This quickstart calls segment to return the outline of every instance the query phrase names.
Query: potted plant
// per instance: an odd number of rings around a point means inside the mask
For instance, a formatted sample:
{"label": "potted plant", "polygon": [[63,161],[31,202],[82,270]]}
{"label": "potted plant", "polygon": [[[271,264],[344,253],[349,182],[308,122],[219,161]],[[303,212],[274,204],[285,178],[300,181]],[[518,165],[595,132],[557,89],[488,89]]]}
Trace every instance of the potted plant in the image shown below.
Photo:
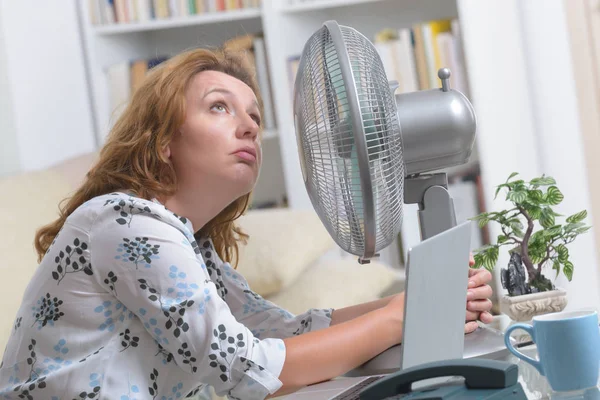
{"label": "potted plant", "polygon": [[564,197],[552,177],[543,175],[527,182],[517,178],[518,172],[510,175],[506,182],[497,186],[495,197],[502,191],[506,191],[506,200],[512,203],[512,208],[496,212],[484,212],[473,218],[481,228],[491,222],[499,223],[502,233],[498,236],[495,244],[490,244],[474,251],[475,268],[484,267],[492,272],[498,260],[500,247],[509,246],[510,260],[507,267],[501,269],[501,280],[503,288],[507,289],[508,293],[500,299],[500,310],[514,321],[529,321],[533,316],[563,310],[567,304],[566,293],[563,289],[556,287],[544,273],[549,267],[557,276],[561,273],[571,282],[575,267],[570,260],[568,245],[591,228],[583,222],[587,216],[587,210],[568,216],[563,224],[557,223],[557,217],[563,217],[552,208],[562,202]]}

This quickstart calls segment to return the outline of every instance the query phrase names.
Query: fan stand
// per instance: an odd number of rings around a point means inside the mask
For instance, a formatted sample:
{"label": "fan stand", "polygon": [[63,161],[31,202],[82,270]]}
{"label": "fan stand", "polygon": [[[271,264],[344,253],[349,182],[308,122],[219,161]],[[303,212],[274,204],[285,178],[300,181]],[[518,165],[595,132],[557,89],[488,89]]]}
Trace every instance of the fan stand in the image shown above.
{"label": "fan stand", "polygon": [[[418,211],[421,240],[430,238],[457,225],[453,200],[448,191],[447,173],[441,173],[416,174],[405,177],[404,186],[404,204],[418,204]],[[360,399],[380,399],[380,394],[389,391],[388,383],[393,386],[404,368],[393,373],[386,379],[371,384],[367,393],[360,393]],[[434,384],[440,384],[447,380],[443,378],[435,378],[412,383],[412,389],[416,390]],[[446,268],[446,265],[426,265],[432,275],[436,276],[436,269]],[[382,360],[379,364],[381,371],[394,366],[386,365],[389,361]],[[428,343],[414,343],[411,345],[424,346],[423,351],[427,352]],[[439,252],[448,252],[451,250],[442,248]],[[401,347],[401,361],[403,358],[402,353],[405,348]],[[425,267],[417,264],[416,268]],[[460,349],[461,354],[464,349]]]}
{"label": "fan stand", "polygon": [[427,239],[455,226],[456,226],[456,218],[453,200],[447,189],[448,185],[447,177],[447,173],[434,173],[430,174],[411,175],[405,178],[404,197],[404,203],[409,204],[418,204],[419,208],[418,212],[421,237],[421,241]]}
{"label": "fan stand", "polygon": [[[418,210],[421,240],[427,239],[457,225],[453,200],[447,189],[448,185],[447,177],[447,173],[433,173],[431,174],[416,174],[405,177],[404,184],[404,204],[418,204],[419,210]],[[362,264],[367,264],[371,260],[359,257],[358,261]],[[376,257],[381,256],[377,252]]]}

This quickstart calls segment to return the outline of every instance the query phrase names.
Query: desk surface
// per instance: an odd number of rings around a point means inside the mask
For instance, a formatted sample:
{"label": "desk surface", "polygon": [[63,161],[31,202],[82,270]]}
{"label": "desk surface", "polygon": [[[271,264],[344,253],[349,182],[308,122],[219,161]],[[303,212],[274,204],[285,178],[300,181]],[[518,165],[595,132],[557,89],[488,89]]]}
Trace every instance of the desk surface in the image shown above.
{"label": "desk surface", "polygon": [[[548,399],[557,400],[600,400],[600,389],[593,390],[589,390],[585,392],[561,393],[553,393],[551,388],[547,381],[533,366],[526,362],[521,360],[510,353],[507,354],[502,360],[517,364],[519,368],[519,381],[528,399],[533,400],[544,400]],[[534,344],[518,349],[524,354],[534,359],[537,359],[537,351]],[[284,396],[277,399],[285,399],[289,396]],[[341,377],[335,379],[354,379]],[[288,397],[294,397],[294,394]]]}
{"label": "desk surface", "polygon": [[[530,364],[517,358],[510,353],[504,360],[518,365],[519,369],[519,382],[523,388],[528,399],[549,399],[556,400],[561,399],[568,400],[574,400],[578,399],[587,400],[600,400],[600,391],[599,389],[582,392],[564,393],[553,393],[551,388],[545,377],[544,377]],[[538,359],[535,345],[523,347],[518,350],[524,354],[534,359]]]}

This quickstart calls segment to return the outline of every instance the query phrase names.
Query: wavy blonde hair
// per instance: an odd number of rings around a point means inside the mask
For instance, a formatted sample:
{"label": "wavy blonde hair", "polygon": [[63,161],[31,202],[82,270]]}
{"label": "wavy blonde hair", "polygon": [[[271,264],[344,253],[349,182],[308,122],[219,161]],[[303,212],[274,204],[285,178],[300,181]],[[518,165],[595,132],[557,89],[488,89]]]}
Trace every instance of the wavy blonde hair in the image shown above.
{"label": "wavy blonde hair", "polygon": [[[176,193],[177,181],[172,165],[162,151],[170,143],[174,134],[184,122],[186,113],[185,94],[193,77],[200,72],[208,70],[223,72],[247,84],[255,93],[262,113],[263,105],[253,70],[244,54],[223,49],[194,49],[182,53],[153,68],[133,95],[128,105],[116,122],[99,154],[99,159],[86,175],[85,180],[75,193],[61,202],[58,219],[37,230],[34,243],[40,262],[69,215],[83,203],[94,197],[122,189],[129,189],[139,197],[147,199],[168,197]],[[236,266],[238,259],[238,242],[245,242],[248,237],[234,223],[248,208],[251,192],[234,201],[195,234],[197,241],[202,237],[211,237],[220,257]]]}

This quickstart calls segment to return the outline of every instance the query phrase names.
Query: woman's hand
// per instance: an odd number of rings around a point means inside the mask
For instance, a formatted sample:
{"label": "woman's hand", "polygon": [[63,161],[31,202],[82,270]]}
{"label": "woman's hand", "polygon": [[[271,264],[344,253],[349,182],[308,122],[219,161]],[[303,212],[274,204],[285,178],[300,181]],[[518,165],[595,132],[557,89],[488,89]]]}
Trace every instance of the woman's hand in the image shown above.
{"label": "woman's hand", "polygon": [[[469,279],[467,296],[465,333],[473,332],[478,327],[477,320],[487,323],[491,323],[493,318],[490,312],[492,305],[490,298],[493,293],[491,286],[487,284],[493,279],[491,273],[485,269],[477,269],[469,268]],[[474,265],[474,260],[472,254],[469,263],[470,267]]]}

